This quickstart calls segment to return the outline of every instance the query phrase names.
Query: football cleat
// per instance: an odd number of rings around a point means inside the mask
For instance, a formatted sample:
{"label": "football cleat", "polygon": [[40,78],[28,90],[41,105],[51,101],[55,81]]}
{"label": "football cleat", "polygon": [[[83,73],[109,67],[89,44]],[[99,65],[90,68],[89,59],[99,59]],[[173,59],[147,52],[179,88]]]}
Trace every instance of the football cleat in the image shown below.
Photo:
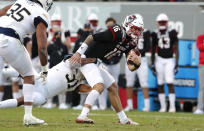
{"label": "football cleat", "polygon": [[61,109],[68,109],[68,107],[65,103],[61,103],[58,108]]}
{"label": "football cleat", "polygon": [[44,124],[42,125],[46,124],[44,120],[41,120],[31,115],[24,115],[24,118],[23,123],[25,126],[34,125],[39,125]]}
{"label": "football cleat", "polygon": [[119,124],[121,124],[126,125],[124,124],[129,125],[134,125],[138,126],[140,124],[136,122],[135,122],[128,118],[122,122],[119,120]]}
{"label": "football cleat", "polygon": [[197,109],[196,110],[193,114],[203,114],[204,113],[203,110]]}
{"label": "football cleat", "polygon": [[158,111],[161,112],[166,112],[166,109],[164,108],[162,108]]}
{"label": "football cleat", "polygon": [[146,107],[141,110],[144,112],[149,112],[149,109]]}
{"label": "football cleat", "polygon": [[93,120],[88,118],[89,117],[80,117],[80,116],[75,120],[77,124],[78,123],[82,123],[89,124],[94,124],[94,121]]}
{"label": "football cleat", "polygon": [[75,106],[74,105],[73,110],[82,110],[83,106],[81,105],[77,105],[79,106]]}
{"label": "football cleat", "polygon": [[95,106],[92,106],[92,110],[99,110],[99,107],[97,105],[93,105]]}
{"label": "football cleat", "polygon": [[127,112],[133,110],[133,107],[127,106],[125,106],[127,107],[123,110]]}
{"label": "football cleat", "polygon": [[46,104],[42,106],[42,108],[51,109],[52,107],[52,103],[46,103]]}
{"label": "football cleat", "polygon": [[176,109],[174,108],[170,108],[169,111],[171,113],[175,113],[176,111]]}

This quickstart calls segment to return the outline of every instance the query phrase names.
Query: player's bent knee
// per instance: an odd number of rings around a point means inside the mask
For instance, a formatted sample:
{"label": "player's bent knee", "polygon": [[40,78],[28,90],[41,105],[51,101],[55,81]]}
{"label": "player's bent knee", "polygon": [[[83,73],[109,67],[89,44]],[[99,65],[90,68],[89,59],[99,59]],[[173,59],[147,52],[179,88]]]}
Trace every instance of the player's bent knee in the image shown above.
{"label": "player's bent knee", "polygon": [[25,76],[24,79],[24,83],[27,84],[34,84],[34,76]]}
{"label": "player's bent knee", "polygon": [[114,82],[108,89],[108,91],[114,93],[118,93],[118,88],[116,83]]}
{"label": "player's bent knee", "polygon": [[102,83],[98,83],[94,85],[93,88],[95,90],[96,90],[101,94],[103,92],[104,88],[104,84]]}

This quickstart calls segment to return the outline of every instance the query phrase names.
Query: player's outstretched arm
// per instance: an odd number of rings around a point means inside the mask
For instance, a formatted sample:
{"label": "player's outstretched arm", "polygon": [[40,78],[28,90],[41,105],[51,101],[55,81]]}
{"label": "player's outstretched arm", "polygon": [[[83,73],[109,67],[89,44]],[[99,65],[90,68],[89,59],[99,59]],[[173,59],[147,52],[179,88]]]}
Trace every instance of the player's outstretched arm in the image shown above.
{"label": "player's outstretched arm", "polygon": [[93,89],[87,84],[81,84],[80,86],[79,84],[78,92],[83,93],[87,93],[91,91]]}
{"label": "player's outstretched arm", "polygon": [[70,59],[70,63],[72,64],[81,63],[81,60],[80,62],[81,58],[81,55],[83,55],[92,41],[94,40],[92,35],[89,35],[79,48],[76,52]]}
{"label": "player's outstretched arm", "polygon": [[40,61],[42,66],[46,66],[47,64],[47,55],[48,57],[47,50],[47,37],[46,30],[47,32],[47,28],[42,22],[38,24],[36,30],[36,34],[38,46],[38,50]]}
{"label": "player's outstretched arm", "polygon": [[8,5],[4,7],[5,8],[0,9],[0,17],[6,15],[6,12],[9,10],[12,5]]}

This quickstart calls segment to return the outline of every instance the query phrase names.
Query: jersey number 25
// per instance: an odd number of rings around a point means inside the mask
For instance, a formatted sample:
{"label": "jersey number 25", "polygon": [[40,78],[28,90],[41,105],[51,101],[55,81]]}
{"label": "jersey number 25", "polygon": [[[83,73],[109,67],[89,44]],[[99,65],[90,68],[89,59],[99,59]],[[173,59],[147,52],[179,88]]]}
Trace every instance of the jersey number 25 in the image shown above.
{"label": "jersey number 25", "polygon": [[13,17],[12,18],[18,22],[22,21],[24,18],[24,16],[22,15],[28,14],[26,15],[31,15],[31,14],[26,8],[21,6],[21,5],[17,3],[15,4],[11,7],[11,10],[10,8],[7,14],[5,15],[9,16]]}

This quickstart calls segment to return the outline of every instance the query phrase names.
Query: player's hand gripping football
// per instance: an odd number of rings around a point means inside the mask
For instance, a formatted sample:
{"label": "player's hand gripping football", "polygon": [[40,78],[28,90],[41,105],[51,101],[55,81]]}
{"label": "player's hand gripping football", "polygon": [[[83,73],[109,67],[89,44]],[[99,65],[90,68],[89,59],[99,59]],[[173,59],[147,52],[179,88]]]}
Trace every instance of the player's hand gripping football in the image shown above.
{"label": "player's hand gripping football", "polygon": [[77,52],[69,59],[69,60],[72,65],[78,64],[81,63],[81,54]]}

